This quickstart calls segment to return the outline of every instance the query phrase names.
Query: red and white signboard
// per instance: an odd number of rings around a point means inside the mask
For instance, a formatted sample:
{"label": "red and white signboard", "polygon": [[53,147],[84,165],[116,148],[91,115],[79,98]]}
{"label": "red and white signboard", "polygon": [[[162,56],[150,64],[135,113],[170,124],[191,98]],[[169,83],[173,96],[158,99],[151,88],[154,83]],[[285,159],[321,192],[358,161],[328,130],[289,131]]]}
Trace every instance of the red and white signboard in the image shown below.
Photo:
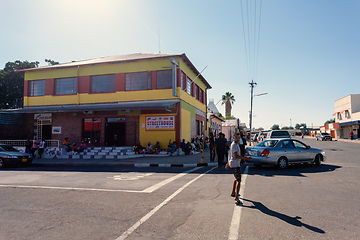
{"label": "red and white signboard", "polygon": [[146,119],[146,130],[174,130],[175,128],[175,116],[147,116]]}

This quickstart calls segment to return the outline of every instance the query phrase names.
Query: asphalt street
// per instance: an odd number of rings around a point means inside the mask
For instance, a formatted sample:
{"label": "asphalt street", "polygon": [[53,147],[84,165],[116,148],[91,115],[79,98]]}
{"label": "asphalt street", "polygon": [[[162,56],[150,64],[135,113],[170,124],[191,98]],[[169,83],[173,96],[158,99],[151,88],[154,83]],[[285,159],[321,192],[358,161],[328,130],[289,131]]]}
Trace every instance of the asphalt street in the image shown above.
{"label": "asphalt street", "polygon": [[360,239],[360,221],[358,217],[360,192],[358,185],[360,178],[359,145],[355,143],[334,141],[330,142],[318,142],[313,139],[303,139],[308,145],[326,150],[327,160],[320,168],[310,164],[291,166],[285,170],[279,170],[273,167],[256,168],[249,164],[243,166],[244,175],[241,196],[244,206],[235,206],[233,199],[230,195],[233,178],[231,171],[219,170],[213,166],[179,167],[151,167],[101,166],[45,166],[35,165],[27,168],[11,167],[0,170],[0,239],[183,239]]}

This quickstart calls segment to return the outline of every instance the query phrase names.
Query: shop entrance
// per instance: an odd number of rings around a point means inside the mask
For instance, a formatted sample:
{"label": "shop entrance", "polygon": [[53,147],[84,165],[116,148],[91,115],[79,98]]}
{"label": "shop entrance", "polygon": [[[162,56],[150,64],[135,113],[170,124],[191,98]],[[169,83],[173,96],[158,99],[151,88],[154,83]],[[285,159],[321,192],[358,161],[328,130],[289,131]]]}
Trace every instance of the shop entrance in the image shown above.
{"label": "shop entrance", "polygon": [[126,142],[125,135],[125,122],[116,122],[114,121],[110,122],[108,120],[105,126],[105,145],[108,146],[125,146]]}

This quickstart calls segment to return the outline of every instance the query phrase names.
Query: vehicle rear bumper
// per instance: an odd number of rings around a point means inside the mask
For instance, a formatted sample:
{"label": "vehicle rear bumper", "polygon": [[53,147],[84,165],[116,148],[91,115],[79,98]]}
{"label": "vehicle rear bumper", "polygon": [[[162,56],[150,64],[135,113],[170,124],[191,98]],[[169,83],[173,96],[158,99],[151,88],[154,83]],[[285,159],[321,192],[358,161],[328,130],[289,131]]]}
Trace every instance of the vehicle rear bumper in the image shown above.
{"label": "vehicle rear bumper", "polygon": [[251,155],[252,159],[251,161],[246,161],[249,163],[265,165],[277,165],[278,158],[274,157],[262,157],[256,156],[252,156]]}

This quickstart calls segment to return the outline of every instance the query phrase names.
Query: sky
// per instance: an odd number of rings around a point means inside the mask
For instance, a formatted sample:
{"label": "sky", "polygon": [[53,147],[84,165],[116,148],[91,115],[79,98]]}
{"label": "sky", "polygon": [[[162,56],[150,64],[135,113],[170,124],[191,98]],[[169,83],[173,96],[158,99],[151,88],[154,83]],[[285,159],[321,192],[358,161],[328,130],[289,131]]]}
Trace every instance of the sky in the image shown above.
{"label": "sky", "polygon": [[178,54],[185,53],[200,72],[205,68],[202,74],[212,87],[208,92],[208,99],[213,99],[221,113],[225,114],[225,105],[218,103],[225,92],[230,92],[236,97],[231,113],[249,127],[250,95],[250,81],[258,83],[254,89],[254,95],[267,94],[254,97],[253,108],[253,127],[268,129],[276,123],[281,127],[304,123],[308,126],[322,126],[325,121],[334,118],[334,101],[350,94],[359,94],[360,87],[360,0],[184,0],[180,1],[158,0],[22,0],[13,1],[0,0],[1,15],[0,46],[0,69],[4,68],[5,64],[16,60],[39,61],[41,66],[46,66],[45,59],[50,59],[63,63],[109,56],[136,53],[160,53]]}

